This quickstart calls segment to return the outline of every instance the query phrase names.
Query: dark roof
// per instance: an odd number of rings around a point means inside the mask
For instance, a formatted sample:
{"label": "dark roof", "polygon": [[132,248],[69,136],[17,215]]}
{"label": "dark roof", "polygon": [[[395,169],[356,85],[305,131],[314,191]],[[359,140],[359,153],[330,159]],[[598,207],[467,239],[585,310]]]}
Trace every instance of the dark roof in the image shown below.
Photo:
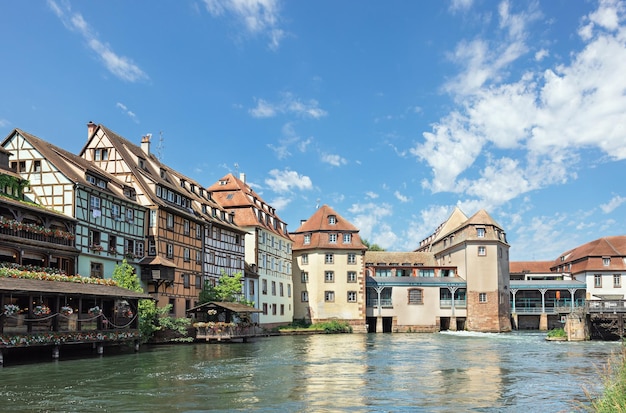
{"label": "dark roof", "polygon": [[262,310],[239,303],[235,302],[208,302],[192,308],[186,311],[189,312],[196,312],[205,308],[213,308],[218,307],[222,308],[238,313],[261,313]]}
{"label": "dark roof", "polygon": [[148,299],[153,299],[150,295],[115,286],[111,286],[95,284],[87,284],[64,281],[55,281],[7,278],[0,278],[0,291],[12,293],[27,293],[31,292],[49,294],[72,294],[88,296],[104,296],[125,298]]}

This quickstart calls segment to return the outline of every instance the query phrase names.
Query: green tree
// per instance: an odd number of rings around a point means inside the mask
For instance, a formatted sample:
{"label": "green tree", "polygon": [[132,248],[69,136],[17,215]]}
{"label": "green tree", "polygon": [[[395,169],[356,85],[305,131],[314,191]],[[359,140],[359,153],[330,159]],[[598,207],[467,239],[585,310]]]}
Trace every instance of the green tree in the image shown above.
{"label": "green tree", "polygon": [[362,243],[367,247],[369,251],[385,251],[385,249],[374,243],[375,244],[370,244],[368,240],[364,239],[362,239]]}
{"label": "green tree", "polygon": [[[168,328],[174,330],[182,335],[186,335],[190,320],[186,318],[175,318],[168,316],[171,309],[171,305],[159,308],[153,299],[141,299],[138,304],[139,326],[142,341],[146,342],[153,338],[155,332],[164,328]],[[133,267],[124,259],[120,265],[117,265],[113,271],[112,278],[117,282],[118,286],[137,292],[144,292],[139,279]]]}
{"label": "green tree", "polygon": [[222,273],[222,275],[215,286],[211,285],[211,283],[206,283],[199,295],[199,304],[203,304],[207,302],[215,301],[232,302],[239,302],[250,305],[251,304],[242,298],[242,281],[243,275],[240,273],[236,273],[231,276]]}

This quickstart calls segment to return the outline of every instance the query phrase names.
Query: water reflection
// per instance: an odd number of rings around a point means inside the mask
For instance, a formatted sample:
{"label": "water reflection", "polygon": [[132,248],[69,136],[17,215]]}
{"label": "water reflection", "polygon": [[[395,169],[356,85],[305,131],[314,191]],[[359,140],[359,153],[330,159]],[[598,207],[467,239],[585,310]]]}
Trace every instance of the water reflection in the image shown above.
{"label": "water reflection", "polygon": [[40,411],[59,412],[190,412],[213,411],[387,412],[406,411],[443,412],[472,411],[515,412],[522,410],[570,411],[576,403],[585,401],[583,386],[592,389],[599,383],[596,375],[618,343],[546,343],[543,334],[472,335],[468,333],[448,334],[412,334],[326,335],[263,338],[248,344],[204,344],[161,346],[131,354],[7,367],[0,370],[1,411],[24,412]]}

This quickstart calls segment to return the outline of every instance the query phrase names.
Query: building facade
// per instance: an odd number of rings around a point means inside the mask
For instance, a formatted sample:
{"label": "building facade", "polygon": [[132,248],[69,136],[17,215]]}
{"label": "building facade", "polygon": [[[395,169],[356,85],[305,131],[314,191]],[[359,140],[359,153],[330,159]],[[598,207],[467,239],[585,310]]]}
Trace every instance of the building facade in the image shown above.
{"label": "building facade", "polygon": [[366,331],[365,320],[365,279],[363,271],[363,255],[367,248],[363,243],[359,235],[359,230],[330,207],[324,204],[295,231],[290,234],[294,240],[293,251],[294,307],[294,319],[301,319],[314,323],[337,319],[349,322],[353,326],[353,330],[362,332]]}
{"label": "building facade", "polygon": [[218,203],[234,215],[236,224],[246,231],[245,240],[246,245],[245,260],[255,270],[257,277],[245,277],[243,286],[246,299],[254,302],[256,307],[263,311],[259,316],[259,324],[268,327],[291,323],[294,315],[293,302],[292,256],[292,241],[285,222],[280,219],[275,208],[268,204],[248,185],[244,173],[238,178],[229,173],[207,189]]}
{"label": "building facade", "polygon": [[140,262],[142,280],[148,283],[149,291],[157,300],[159,306],[172,305],[172,315],[183,318],[185,311],[196,305],[201,290],[206,282],[215,284],[220,277],[244,271],[244,231],[235,225],[233,216],[217,204],[200,184],[162,163],[150,150],[151,136],[147,135],[142,138],[140,146],[134,144],[102,125],[89,122],[88,127],[88,141],[79,154],[83,159],[99,167],[131,187],[136,194],[137,202],[148,209],[146,234],[147,242],[146,255]]}
{"label": "building facade", "polygon": [[75,219],[75,237],[74,244],[80,252],[80,258],[72,262],[60,257],[57,266],[67,273],[73,273],[98,278],[110,278],[115,267],[125,259],[139,272],[138,262],[142,259],[145,251],[145,239],[146,209],[136,202],[133,188],[125,184],[109,174],[79,157],[19,129],[15,129],[3,142],[2,146],[12,154],[11,165],[30,183],[24,194],[37,204]]}

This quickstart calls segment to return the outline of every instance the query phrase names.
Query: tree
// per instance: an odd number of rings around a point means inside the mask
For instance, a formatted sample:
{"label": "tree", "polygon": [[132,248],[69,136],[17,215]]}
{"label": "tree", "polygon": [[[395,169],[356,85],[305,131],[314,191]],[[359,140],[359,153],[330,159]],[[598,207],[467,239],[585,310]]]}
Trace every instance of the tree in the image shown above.
{"label": "tree", "polygon": [[230,276],[223,273],[219,279],[217,285],[214,286],[210,283],[206,283],[199,295],[199,304],[203,304],[207,302],[215,301],[234,302],[240,302],[246,304],[251,304],[242,298],[242,280],[243,276],[241,273],[237,273]]}
{"label": "tree", "polygon": [[[186,335],[190,320],[186,318],[175,319],[168,316],[171,309],[171,304],[161,308],[157,307],[155,301],[150,299],[141,299],[138,304],[139,326],[140,333],[143,342],[147,342],[153,337],[155,332],[164,328],[172,329],[181,334]],[[116,265],[111,278],[116,281],[118,286],[137,292],[144,292],[143,288],[137,275],[134,268],[124,259],[120,265]]]}
{"label": "tree", "polygon": [[366,239],[362,239],[362,243],[367,247],[369,251],[385,251],[385,249],[376,244],[370,244]]}

